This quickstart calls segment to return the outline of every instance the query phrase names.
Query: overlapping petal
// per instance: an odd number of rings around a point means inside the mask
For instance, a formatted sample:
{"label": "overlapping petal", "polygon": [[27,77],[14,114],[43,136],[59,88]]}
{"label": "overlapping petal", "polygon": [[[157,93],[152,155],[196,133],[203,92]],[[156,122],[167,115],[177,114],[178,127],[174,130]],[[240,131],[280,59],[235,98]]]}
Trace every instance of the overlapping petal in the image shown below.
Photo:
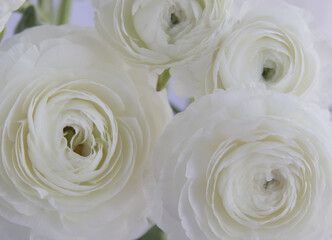
{"label": "overlapping petal", "polygon": [[230,21],[231,0],[214,1],[206,0],[202,1],[174,0],[145,0],[141,1],[135,0],[119,0],[115,1],[95,0],[93,2],[97,10],[95,23],[98,30],[110,44],[118,49],[128,60],[137,64],[151,66],[154,68],[165,68],[187,62],[200,56],[204,55],[205,52],[215,47],[221,35],[225,32]]}
{"label": "overlapping petal", "polygon": [[239,13],[237,22],[232,31],[221,40],[215,51],[184,68],[174,68],[171,73],[180,81],[175,81],[175,89],[180,95],[197,98],[212,92],[216,89],[227,89],[233,87],[259,85],[265,85],[268,89],[314,99],[326,105],[330,93],[331,85],[329,81],[329,69],[325,67],[331,63],[325,56],[329,49],[324,41],[314,30],[309,21],[308,13],[301,9],[281,1],[248,0],[244,2]]}
{"label": "overlapping petal", "polygon": [[[142,192],[143,184],[143,170],[155,140],[161,133],[172,115],[164,92],[158,95],[149,83],[147,73],[131,74],[132,70],[125,72],[121,67],[121,60],[100,41],[92,29],[71,26],[59,27],[45,26],[26,31],[4,44],[0,51],[1,99],[0,108],[2,113],[0,118],[1,134],[1,156],[0,213],[10,221],[31,228],[34,236],[44,236],[53,239],[110,239],[134,239],[144,233],[150,225],[148,221],[148,208]],[[143,76],[147,79],[136,79]]]}
{"label": "overlapping petal", "polygon": [[295,239],[320,239],[330,231],[328,224],[332,216],[330,200],[332,188],[331,174],[332,169],[331,154],[332,133],[329,113],[296,97],[262,89],[234,89],[205,96],[195,102],[181,114],[177,115],[158,142],[152,156],[154,172],[155,186],[151,185],[147,192],[153,196],[154,218],[162,229],[169,234],[169,239]]}

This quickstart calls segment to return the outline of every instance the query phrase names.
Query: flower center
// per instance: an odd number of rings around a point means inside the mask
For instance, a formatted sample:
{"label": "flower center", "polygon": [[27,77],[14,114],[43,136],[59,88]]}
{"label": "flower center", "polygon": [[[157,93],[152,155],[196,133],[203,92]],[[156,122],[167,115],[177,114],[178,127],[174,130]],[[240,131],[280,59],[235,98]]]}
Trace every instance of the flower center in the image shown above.
{"label": "flower center", "polygon": [[89,151],[85,151],[88,150],[85,148],[83,143],[77,143],[77,141],[80,137],[79,138],[79,134],[77,134],[75,129],[71,126],[67,126],[63,128],[63,134],[67,141],[67,147],[73,150],[75,153],[80,155],[81,156],[85,157],[89,155]]}
{"label": "flower center", "polygon": [[263,189],[267,191],[270,190],[272,190],[279,186],[280,182],[277,179],[273,178],[270,180],[266,180],[264,184],[263,185]]}
{"label": "flower center", "polygon": [[266,61],[263,67],[263,70],[261,74],[264,80],[267,81],[272,81],[276,73],[276,63],[268,60],[269,61]]}
{"label": "flower center", "polygon": [[264,79],[264,80],[268,81],[272,79],[275,73],[275,69],[271,68],[264,67],[263,69],[262,76]]}
{"label": "flower center", "polygon": [[180,22],[179,18],[177,17],[175,13],[171,13],[171,27],[172,27]]}
{"label": "flower center", "polygon": [[173,6],[170,7],[169,12],[169,17],[168,24],[170,29],[174,28],[176,25],[180,24],[180,23],[183,19],[184,18],[184,14],[182,10],[173,5]]}

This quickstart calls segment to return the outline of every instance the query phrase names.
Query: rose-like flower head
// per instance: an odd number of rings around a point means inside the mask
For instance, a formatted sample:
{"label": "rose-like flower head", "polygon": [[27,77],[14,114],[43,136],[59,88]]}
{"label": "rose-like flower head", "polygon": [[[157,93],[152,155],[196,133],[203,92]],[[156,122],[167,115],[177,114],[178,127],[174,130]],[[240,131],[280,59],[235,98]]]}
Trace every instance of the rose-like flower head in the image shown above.
{"label": "rose-like flower head", "polygon": [[224,32],[229,21],[230,14],[231,0],[217,0],[219,1],[205,0],[201,1],[195,0],[94,0],[93,2],[97,10],[95,23],[98,30],[110,44],[116,47],[129,61],[150,66],[154,68],[165,68],[197,58],[215,47],[218,42],[219,36]]}
{"label": "rose-like flower head", "polygon": [[264,83],[269,88],[278,91],[298,95],[302,95],[312,90],[316,83],[319,70],[319,59],[315,49],[313,36],[303,16],[302,11],[281,1],[265,0],[254,0],[246,3],[243,7],[240,23],[236,28],[226,39],[221,46],[213,63],[213,88],[221,88],[226,89],[234,85],[249,84],[260,82]]}
{"label": "rose-like flower head", "polygon": [[12,12],[16,10],[23,4],[25,0],[0,0],[0,33],[2,32]]}
{"label": "rose-like flower head", "polygon": [[28,30],[6,42],[0,50],[0,125],[1,129],[0,186],[0,214],[12,222],[31,228],[34,235],[46,236],[53,239],[135,239],[145,232],[150,224],[147,220],[148,210],[142,191],[144,166],[150,153],[155,140],[161,133],[172,115],[165,95],[156,93],[140,72],[135,71],[133,75],[122,70],[120,65],[112,62],[122,62],[95,37],[96,33],[91,29],[72,26],[58,27],[45,26]]}
{"label": "rose-like flower head", "polygon": [[[212,93],[215,88],[225,89],[235,86],[264,84],[270,89],[281,92],[305,96],[318,92],[321,96],[321,85],[325,83],[322,71],[325,61],[320,53],[321,40],[315,37],[309,26],[309,15],[303,10],[282,1],[266,0],[250,0],[245,2],[241,9],[238,22],[234,26],[233,31],[222,40],[214,55],[188,67],[190,72],[184,74],[182,68],[172,74],[180,79],[177,88],[181,95],[199,97],[208,93]],[[322,88],[331,88],[326,86]]]}
{"label": "rose-like flower head", "polygon": [[309,103],[300,101],[299,97],[262,89],[229,90],[205,96],[196,101],[182,113],[177,115],[157,143],[152,156],[154,167],[155,188],[151,187],[147,192],[153,196],[156,223],[168,234],[170,240],[180,239],[203,240],[224,240],[235,239],[239,240],[302,239],[318,239],[329,231],[332,218],[331,204],[332,188],[332,147],[332,130],[329,112]]}

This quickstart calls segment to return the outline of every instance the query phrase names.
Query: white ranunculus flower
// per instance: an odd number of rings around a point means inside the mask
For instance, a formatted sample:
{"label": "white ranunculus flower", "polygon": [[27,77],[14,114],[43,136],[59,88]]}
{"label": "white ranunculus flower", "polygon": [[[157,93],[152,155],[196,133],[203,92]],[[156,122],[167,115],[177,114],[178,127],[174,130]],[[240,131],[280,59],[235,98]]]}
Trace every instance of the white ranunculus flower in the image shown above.
{"label": "white ranunculus flower", "polygon": [[28,227],[32,230],[32,239],[45,239],[75,239],[135,239],[144,233],[150,225],[147,219],[149,211],[142,191],[144,166],[154,143],[172,116],[165,93],[157,94],[145,78],[149,77],[138,70],[125,72],[117,62],[122,62],[98,40],[93,29],[73,26],[56,27],[44,26],[28,30],[4,43],[0,50],[0,144],[1,148],[0,163],[0,215],[13,223]]}
{"label": "white ranunculus flower", "polygon": [[2,32],[12,12],[16,10],[23,4],[25,0],[0,0],[0,33]]}
{"label": "white ranunculus flower", "polygon": [[97,28],[101,34],[112,45],[118,48],[127,59],[134,63],[147,65],[156,68],[165,68],[186,62],[195,58],[198,58],[215,47],[220,37],[227,28],[228,23],[230,22],[231,0],[222,0],[218,1],[208,0],[198,1],[200,0],[92,0],[97,10],[95,22]]}
{"label": "white ranunculus flower", "polygon": [[249,84],[253,82],[263,82],[271,89],[297,95],[301,95],[311,90],[315,84],[319,68],[319,60],[313,44],[314,40],[308,27],[299,9],[281,2],[260,0],[246,2],[243,8],[240,23],[233,32],[226,39],[219,49],[213,64],[213,88],[226,88],[243,83]]}
{"label": "white ranunculus flower", "polygon": [[302,101],[300,97],[263,89],[244,89],[221,91],[201,98],[189,106],[184,112],[177,115],[157,142],[152,157],[156,186],[151,185],[147,192],[150,199],[154,199],[154,218],[161,229],[168,233],[168,240],[221,240],[239,239],[246,240],[314,240],[319,239],[330,230],[332,218],[331,204],[332,188],[332,128],[328,111],[320,109],[317,105]]}
{"label": "white ranunculus flower", "polygon": [[319,44],[308,24],[308,17],[303,10],[282,1],[266,0],[248,0],[242,7],[238,22],[234,27],[233,31],[220,43],[220,47],[216,50],[215,55],[211,56],[206,67],[200,61],[191,67],[191,75],[185,73],[188,77],[174,73],[181,81],[178,88],[180,92],[188,92],[185,86],[192,82],[196,86],[196,90],[183,95],[194,95],[196,97],[209,93],[218,88],[225,89],[234,86],[260,84],[264,84],[270,89],[286,93],[297,95],[308,95],[314,92],[321,91],[320,87],[325,78],[320,72],[325,66],[318,54],[320,48]]}

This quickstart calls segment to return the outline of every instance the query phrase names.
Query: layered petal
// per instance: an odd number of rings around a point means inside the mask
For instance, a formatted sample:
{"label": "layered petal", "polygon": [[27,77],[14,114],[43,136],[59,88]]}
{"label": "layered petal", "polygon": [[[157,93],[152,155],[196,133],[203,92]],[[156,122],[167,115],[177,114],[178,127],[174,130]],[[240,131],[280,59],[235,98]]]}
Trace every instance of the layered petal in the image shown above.
{"label": "layered petal", "polygon": [[160,228],[166,232],[170,239],[189,239],[193,240],[208,239],[256,239],[320,239],[331,231],[329,226],[332,216],[330,199],[332,191],[332,154],[331,150],[332,134],[329,112],[293,96],[265,90],[250,88],[215,93],[201,98],[192,104],[182,113],[177,115],[157,143],[151,161],[155,174],[150,178],[155,180],[155,185],[151,184],[146,193],[153,199],[154,218]]}
{"label": "layered petal", "polygon": [[206,0],[202,1],[174,0],[142,0],[118,0],[114,1],[94,0],[93,3],[97,10],[95,23],[99,32],[111,45],[119,50],[130,62],[151,67],[154,69],[161,69],[185,63],[204,55],[208,51],[215,47],[220,37],[227,31],[230,20],[231,0],[214,1]]}
{"label": "layered petal", "polygon": [[1,83],[0,97],[1,155],[0,214],[10,221],[31,228],[34,236],[46,236],[52,239],[110,239],[133,239],[143,234],[151,224],[147,221],[148,209],[142,192],[143,186],[143,170],[155,140],[161,133],[171,117],[171,112],[165,93],[156,93],[148,80],[148,73],[122,69],[122,60],[110,50],[104,46],[92,29],[73,26],[56,27],[46,26],[26,31],[6,42],[0,50],[0,66]]}

